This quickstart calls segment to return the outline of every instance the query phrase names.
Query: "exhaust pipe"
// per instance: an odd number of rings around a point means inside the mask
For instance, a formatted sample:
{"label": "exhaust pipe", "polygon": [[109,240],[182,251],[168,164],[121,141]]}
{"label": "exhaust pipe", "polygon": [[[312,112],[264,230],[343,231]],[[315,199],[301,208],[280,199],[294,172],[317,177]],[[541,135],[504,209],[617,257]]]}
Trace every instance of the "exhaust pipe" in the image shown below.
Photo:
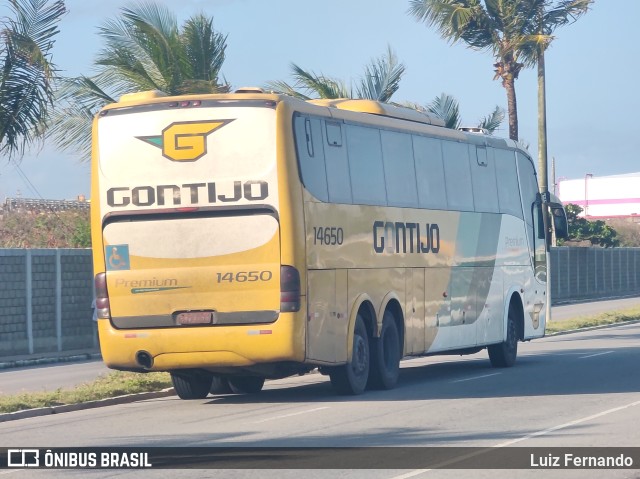
{"label": "exhaust pipe", "polygon": [[136,354],[136,360],[139,365],[146,369],[150,369],[153,365],[153,358],[149,352],[145,351],[138,351]]}

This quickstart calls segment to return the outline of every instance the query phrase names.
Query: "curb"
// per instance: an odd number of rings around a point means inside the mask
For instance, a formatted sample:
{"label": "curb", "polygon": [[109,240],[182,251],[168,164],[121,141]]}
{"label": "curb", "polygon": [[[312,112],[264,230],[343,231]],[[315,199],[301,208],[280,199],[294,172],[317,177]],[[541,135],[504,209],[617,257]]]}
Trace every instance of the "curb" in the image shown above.
{"label": "curb", "polygon": [[0,370],[14,368],[34,366],[46,364],[61,363],[80,361],[98,359],[102,359],[101,353],[84,353],[68,356],[50,357],[46,357],[30,359],[23,359],[1,362],[0,363]]}
{"label": "curb", "polygon": [[172,387],[161,391],[131,394],[98,400],[74,404],[45,407],[0,414],[0,423],[9,421],[62,413],[102,407],[153,399],[171,396],[175,395],[175,391]]}

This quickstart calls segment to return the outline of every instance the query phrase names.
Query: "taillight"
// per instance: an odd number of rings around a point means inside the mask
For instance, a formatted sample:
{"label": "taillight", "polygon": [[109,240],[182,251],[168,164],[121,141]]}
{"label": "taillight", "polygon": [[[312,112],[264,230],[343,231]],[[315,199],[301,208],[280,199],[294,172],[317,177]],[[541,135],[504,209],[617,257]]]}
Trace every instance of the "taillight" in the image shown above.
{"label": "taillight", "polygon": [[300,310],[300,298],[301,294],[300,275],[297,269],[291,266],[282,265],[280,273],[281,301],[280,312],[295,312]]}
{"label": "taillight", "polygon": [[103,319],[110,319],[111,314],[110,311],[110,306],[108,294],[107,287],[106,273],[100,273],[95,276],[94,281],[95,286],[96,302],[97,317]]}

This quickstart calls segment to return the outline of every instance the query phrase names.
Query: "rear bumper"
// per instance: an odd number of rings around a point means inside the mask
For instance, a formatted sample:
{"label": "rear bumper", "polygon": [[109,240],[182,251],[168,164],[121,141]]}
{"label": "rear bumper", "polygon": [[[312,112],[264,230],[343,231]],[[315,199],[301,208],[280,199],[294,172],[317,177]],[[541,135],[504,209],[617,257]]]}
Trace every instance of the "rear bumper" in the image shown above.
{"label": "rear bumper", "polygon": [[280,314],[278,320],[272,324],[231,326],[137,329],[120,330],[113,327],[109,321],[102,319],[98,321],[101,352],[105,363],[108,367],[116,369],[140,369],[141,365],[136,358],[139,352],[147,352],[152,359],[152,366],[144,369],[155,371],[189,368],[242,367],[282,361],[305,362],[305,318],[302,312]]}

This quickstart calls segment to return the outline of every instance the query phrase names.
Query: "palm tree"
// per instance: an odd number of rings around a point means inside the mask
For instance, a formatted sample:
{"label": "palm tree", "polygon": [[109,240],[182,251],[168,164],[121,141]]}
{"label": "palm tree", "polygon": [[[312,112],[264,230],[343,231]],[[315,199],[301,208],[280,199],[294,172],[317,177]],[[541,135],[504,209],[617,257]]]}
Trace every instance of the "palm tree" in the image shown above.
{"label": "palm tree", "polygon": [[343,81],[305,70],[294,63],[291,64],[292,74],[296,84],[291,85],[283,81],[273,81],[267,83],[267,88],[276,92],[290,95],[301,99],[308,100],[314,98],[324,98],[328,99],[347,98],[371,99],[383,102],[389,102],[394,93],[398,90],[400,81],[405,71],[405,66],[400,62],[389,46],[386,55],[371,60],[370,64],[365,67],[364,76],[354,90],[346,85]]}
{"label": "palm tree", "polygon": [[522,6],[532,0],[485,0],[484,4],[477,0],[410,0],[409,13],[418,20],[436,28],[442,37],[452,43],[465,42],[469,47],[483,51],[491,50],[495,58],[494,68],[495,74],[494,79],[502,78],[502,84],[506,91],[509,122],[509,138],[518,141],[518,124],[515,82],[523,65],[520,60],[520,49],[525,31],[525,27],[530,20],[520,13]]}
{"label": "palm tree", "polygon": [[65,107],[59,110],[51,126],[51,134],[59,148],[80,152],[84,160],[90,158],[91,138],[91,120],[99,109],[125,93],[144,90],[160,90],[170,94],[227,92],[230,88],[226,80],[221,79],[221,68],[225,58],[227,36],[213,30],[213,18],[200,14],[192,15],[180,28],[174,14],[165,7],[154,3],[141,3],[129,8],[123,8],[119,16],[104,23],[99,29],[99,34],[105,41],[105,46],[99,53],[95,63],[97,74],[91,77],[83,76],[60,81],[59,98]]}
{"label": "palm tree", "polygon": [[530,10],[525,14],[533,20],[528,26],[527,34],[529,40],[523,43],[522,50],[525,66],[537,65],[538,87],[538,158],[540,182],[540,189],[542,193],[548,192],[547,143],[545,67],[544,54],[554,39],[553,32],[560,26],[575,22],[578,18],[587,12],[594,0],[564,0],[557,2],[551,2],[547,0],[531,0]]}
{"label": "palm tree", "polygon": [[[509,121],[509,138],[518,141],[518,124],[515,82],[522,68],[531,64],[531,51],[540,50],[542,44],[548,46],[550,35],[544,42],[541,33],[549,34],[558,26],[568,23],[584,12],[592,0],[560,0],[555,4],[550,0],[464,0],[410,0],[409,13],[418,20],[435,27],[443,38],[453,43],[464,42],[471,48],[483,51],[491,51],[495,59],[494,67],[495,79],[502,78],[502,84],[506,91]],[[540,58],[536,54],[534,64]]]}
{"label": "palm tree", "polygon": [[[402,105],[420,111],[426,111],[431,113],[442,119],[445,123],[446,128],[456,129],[460,128],[461,124],[460,108],[458,100],[454,97],[445,93],[438,96],[430,103],[426,107],[415,103],[408,102]],[[491,133],[498,129],[504,119],[505,111],[497,105],[493,111],[478,122],[477,127]]]}
{"label": "palm tree", "polygon": [[7,0],[14,17],[3,20],[0,33],[0,153],[6,153],[10,160],[15,154],[22,154],[27,146],[43,135],[43,126],[53,104],[54,96],[52,82],[56,72],[51,53],[55,38],[59,31],[57,24],[66,11],[63,0],[58,0],[51,3],[47,0]]}

